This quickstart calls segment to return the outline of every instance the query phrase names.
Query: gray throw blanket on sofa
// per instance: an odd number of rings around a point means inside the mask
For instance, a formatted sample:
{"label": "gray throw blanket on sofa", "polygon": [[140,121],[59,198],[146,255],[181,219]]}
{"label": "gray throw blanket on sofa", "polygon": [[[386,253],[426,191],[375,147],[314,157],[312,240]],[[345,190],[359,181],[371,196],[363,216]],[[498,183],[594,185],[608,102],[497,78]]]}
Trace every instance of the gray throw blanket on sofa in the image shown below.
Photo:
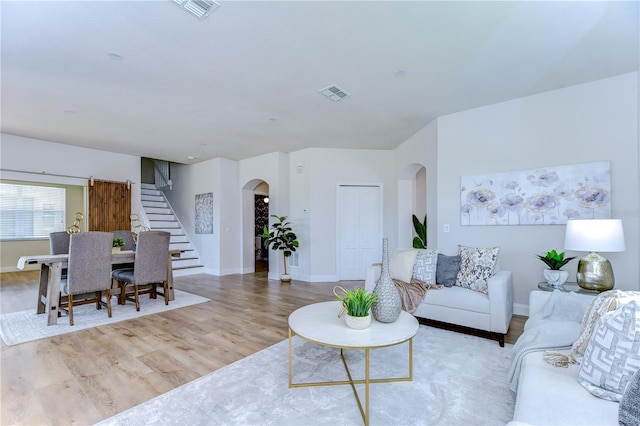
{"label": "gray throw blanket on sofa", "polygon": [[582,318],[589,304],[589,298],[577,297],[575,293],[565,293],[555,290],[539,314],[529,318],[525,324],[524,331],[514,346],[512,363],[509,375],[510,389],[516,393],[522,360],[529,353],[539,351],[542,358],[544,351],[570,349],[573,343],[579,336],[582,323]]}

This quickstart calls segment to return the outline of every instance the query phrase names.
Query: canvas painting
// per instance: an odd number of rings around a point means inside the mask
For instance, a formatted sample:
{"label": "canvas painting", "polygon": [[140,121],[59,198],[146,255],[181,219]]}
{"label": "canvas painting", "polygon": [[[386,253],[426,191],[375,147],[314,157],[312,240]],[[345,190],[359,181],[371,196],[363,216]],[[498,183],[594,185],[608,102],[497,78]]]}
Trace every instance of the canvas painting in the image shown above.
{"label": "canvas painting", "polygon": [[202,194],[196,194],[195,199],[195,234],[213,234],[213,193],[204,193]]}
{"label": "canvas painting", "polygon": [[472,176],[462,176],[461,181],[461,225],[532,225],[565,224],[568,219],[584,219],[611,218],[611,190],[610,161],[597,162]]}

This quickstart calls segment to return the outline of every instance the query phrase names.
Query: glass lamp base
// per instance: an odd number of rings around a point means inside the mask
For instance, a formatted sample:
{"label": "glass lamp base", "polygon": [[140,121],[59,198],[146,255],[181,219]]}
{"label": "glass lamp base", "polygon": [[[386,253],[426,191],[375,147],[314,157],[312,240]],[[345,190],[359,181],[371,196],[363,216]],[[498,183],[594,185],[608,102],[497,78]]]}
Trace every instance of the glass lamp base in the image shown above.
{"label": "glass lamp base", "polygon": [[579,260],[576,278],[577,282],[580,287],[589,290],[602,291],[611,290],[614,286],[614,274],[610,263],[607,259],[595,252],[592,252]]}

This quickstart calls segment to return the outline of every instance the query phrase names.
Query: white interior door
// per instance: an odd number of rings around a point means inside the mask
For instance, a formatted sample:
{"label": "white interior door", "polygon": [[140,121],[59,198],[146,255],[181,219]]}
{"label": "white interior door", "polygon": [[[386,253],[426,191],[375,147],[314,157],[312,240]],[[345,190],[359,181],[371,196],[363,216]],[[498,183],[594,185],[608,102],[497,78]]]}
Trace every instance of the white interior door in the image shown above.
{"label": "white interior door", "polygon": [[338,189],[337,217],[338,231],[338,280],[364,280],[367,267],[381,260],[382,229],[382,219],[381,186],[374,186],[340,185]]}

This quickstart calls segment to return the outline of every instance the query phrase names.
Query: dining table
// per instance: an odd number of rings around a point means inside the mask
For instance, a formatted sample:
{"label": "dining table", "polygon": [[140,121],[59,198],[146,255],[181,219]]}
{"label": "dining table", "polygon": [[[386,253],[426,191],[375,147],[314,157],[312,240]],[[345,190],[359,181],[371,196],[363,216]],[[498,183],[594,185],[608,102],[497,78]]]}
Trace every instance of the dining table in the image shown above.
{"label": "dining table", "polygon": [[[57,324],[59,302],[62,270],[68,266],[68,254],[59,254],[55,255],[28,255],[20,257],[17,264],[17,268],[22,270],[28,265],[41,264],[40,271],[38,297],[36,310],[37,314],[41,314],[48,313],[48,319],[47,323],[49,326]],[[111,253],[111,265],[124,264],[129,264],[135,262],[135,251],[129,250],[122,250]],[[169,250],[168,254],[167,269],[168,299],[174,301],[173,277],[171,257],[180,255],[180,250]]]}

